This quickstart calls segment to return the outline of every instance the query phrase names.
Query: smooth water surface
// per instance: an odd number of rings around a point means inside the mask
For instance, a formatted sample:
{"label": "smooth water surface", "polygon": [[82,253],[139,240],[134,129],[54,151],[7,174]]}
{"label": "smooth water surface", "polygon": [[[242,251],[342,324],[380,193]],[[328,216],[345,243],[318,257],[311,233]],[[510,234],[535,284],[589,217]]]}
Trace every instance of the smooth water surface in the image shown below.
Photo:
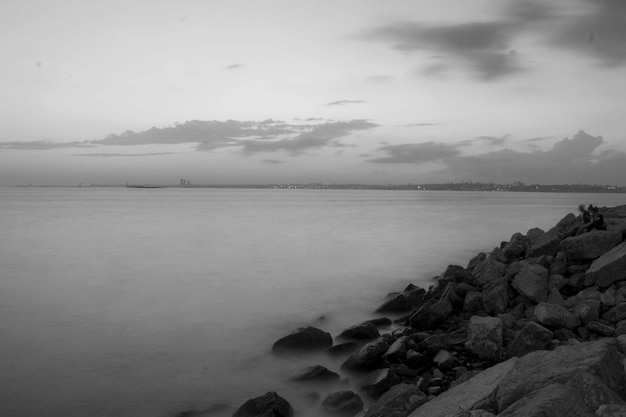
{"label": "smooth water surface", "polygon": [[64,188],[0,188],[1,239],[0,244],[0,380],[0,412],[1,416],[62,415],[66,417],[164,417],[192,408],[203,409],[222,402],[230,406],[225,415],[249,398],[276,390],[306,414],[305,394],[318,387],[299,387],[287,381],[289,374],[305,365],[324,364],[338,371],[340,363],[323,355],[285,358],[270,355],[272,342],[299,326],[314,325],[336,334],[345,328],[369,318],[388,292],[402,289],[409,283],[425,286],[450,263],[465,265],[476,252],[489,250],[515,233],[534,227],[549,228],[580,203],[612,206],[626,203],[625,195],[335,190]]}

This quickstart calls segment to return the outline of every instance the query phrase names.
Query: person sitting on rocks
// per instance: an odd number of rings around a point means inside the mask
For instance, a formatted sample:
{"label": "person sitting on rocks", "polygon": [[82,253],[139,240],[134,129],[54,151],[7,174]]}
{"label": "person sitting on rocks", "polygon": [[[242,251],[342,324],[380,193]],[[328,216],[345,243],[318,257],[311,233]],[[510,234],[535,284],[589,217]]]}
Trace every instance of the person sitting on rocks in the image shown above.
{"label": "person sitting on rocks", "polygon": [[580,223],[574,226],[567,231],[566,232],[558,233],[559,237],[563,239],[568,237],[572,237],[578,235],[582,233],[584,228],[589,225],[592,220],[592,216],[590,212],[586,209],[584,203],[579,206],[580,215],[578,217]]}
{"label": "person sitting on rocks", "polygon": [[607,227],[604,221],[604,217],[599,211],[598,207],[590,205],[588,209],[591,214],[591,218],[589,222],[582,227],[581,233],[587,232],[593,230],[606,230]]}

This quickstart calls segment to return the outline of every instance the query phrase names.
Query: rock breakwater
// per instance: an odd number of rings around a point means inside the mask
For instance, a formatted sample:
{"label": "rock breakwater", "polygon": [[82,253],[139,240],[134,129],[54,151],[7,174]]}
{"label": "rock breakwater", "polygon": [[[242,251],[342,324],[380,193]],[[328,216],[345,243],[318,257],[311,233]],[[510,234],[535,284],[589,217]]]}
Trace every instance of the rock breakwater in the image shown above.
{"label": "rock breakwater", "polygon": [[[471,259],[466,267],[451,265],[437,279],[436,284],[427,290],[411,286],[393,295],[375,311],[386,314],[405,314],[389,326],[385,320],[357,324],[337,336],[334,346],[329,348],[329,335],[316,328],[301,329],[276,342],[274,350],[299,352],[328,350],[331,355],[345,355],[339,372],[352,381],[351,390],[343,389],[311,401],[309,410],[295,410],[295,414],[319,415],[415,417],[564,416],[605,416],[626,415],[626,375],[624,369],[626,344],[626,206],[601,209],[608,227],[606,231],[594,231],[562,239],[579,220],[571,213],[550,230],[531,229],[525,234],[517,233],[488,253],[481,253]],[[261,410],[264,416],[293,415],[276,392],[246,402],[246,410]],[[308,371],[321,369],[336,379],[334,371],[312,365]],[[179,415],[194,416],[208,415],[200,410]],[[255,409],[254,400],[264,405]]]}

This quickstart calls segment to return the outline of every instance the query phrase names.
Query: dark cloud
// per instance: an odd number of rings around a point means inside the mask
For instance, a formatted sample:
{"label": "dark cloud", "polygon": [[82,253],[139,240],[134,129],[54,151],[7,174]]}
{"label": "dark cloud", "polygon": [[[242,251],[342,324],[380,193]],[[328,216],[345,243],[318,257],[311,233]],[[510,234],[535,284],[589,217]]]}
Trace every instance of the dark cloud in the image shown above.
{"label": "dark cloud", "polygon": [[611,66],[620,66],[626,64],[626,23],[625,19],[626,13],[626,2],[619,0],[584,0],[583,2],[588,7],[572,16],[561,17],[562,24],[554,34],[553,41],[556,46],[572,49],[577,52],[591,56],[604,65]]}
{"label": "dark cloud", "polygon": [[400,163],[419,164],[429,162],[434,162],[457,155],[459,152],[454,146],[446,144],[430,142],[424,143],[415,143],[396,145],[390,145],[379,148],[380,151],[386,152],[389,156],[370,159],[369,162],[380,163]]}
{"label": "dark cloud", "polygon": [[480,136],[476,138],[459,141],[454,143],[454,145],[461,147],[478,145],[497,146],[502,145],[507,142],[510,135],[504,135],[499,137],[493,136]]}
{"label": "dark cloud", "polygon": [[386,146],[379,148],[390,156],[368,160],[372,162],[419,164],[429,162],[439,162],[446,167],[440,174],[448,179],[506,183],[520,181],[528,183],[571,183],[622,184],[626,175],[626,152],[611,150],[598,153],[597,149],[604,143],[602,136],[594,137],[580,130],[572,139],[566,138],[554,144],[551,150],[543,151],[523,152],[507,149],[476,155],[463,155],[458,152],[454,144],[443,144],[429,143]]}
{"label": "dark cloud", "polygon": [[473,22],[460,24],[440,25],[427,24],[415,22],[402,22],[378,28],[370,32],[366,37],[389,42],[394,49],[405,52],[420,51],[439,54],[441,62],[427,67],[425,71],[435,74],[440,73],[451,67],[463,66],[469,69],[479,78],[485,80],[493,80],[521,70],[515,54],[510,47],[511,39],[515,31],[515,26],[504,22]]}
{"label": "dark cloud", "polygon": [[325,106],[335,106],[339,105],[356,104],[363,103],[366,101],[362,100],[338,100],[340,101],[336,101],[325,104]]}
{"label": "dark cloud", "polygon": [[426,76],[440,76],[454,70],[466,71],[482,81],[498,80],[529,68],[532,58],[528,59],[529,51],[523,50],[518,54],[516,44],[521,36],[531,34],[541,40],[542,44],[563,49],[569,49],[594,58],[607,67],[626,65],[626,25],[624,21],[626,14],[626,1],[616,0],[572,0],[550,4],[546,2],[520,0],[504,3],[501,17],[487,21],[470,21],[452,24],[411,21],[397,22],[378,27],[363,33],[362,38],[384,42],[399,51],[406,54],[421,52],[432,61],[420,67],[419,73]]}
{"label": "dark cloud", "polygon": [[246,154],[261,152],[265,152],[286,151],[293,155],[299,154],[307,150],[329,146],[344,146],[338,143],[330,143],[334,140],[348,135],[355,131],[366,130],[378,126],[366,120],[353,120],[348,122],[330,122],[311,126],[303,132],[294,137],[290,138],[271,141],[253,140],[242,140],[237,142],[238,145],[243,146],[242,151]]}
{"label": "dark cloud", "polygon": [[88,142],[55,142],[47,141],[39,140],[41,141],[13,142],[0,142],[0,149],[15,150],[47,150],[67,148],[85,148],[94,147]]}

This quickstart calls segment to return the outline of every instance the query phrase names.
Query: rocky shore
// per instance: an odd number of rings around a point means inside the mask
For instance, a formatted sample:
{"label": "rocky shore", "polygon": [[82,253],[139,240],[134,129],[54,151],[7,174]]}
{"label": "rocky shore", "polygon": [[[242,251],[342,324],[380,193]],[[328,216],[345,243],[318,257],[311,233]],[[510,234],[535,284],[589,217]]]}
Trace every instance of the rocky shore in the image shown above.
{"label": "rocky shore", "polygon": [[[600,209],[608,226],[606,231],[595,230],[573,237],[561,238],[579,220],[570,213],[549,230],[531,229],[525,234],[517,233],[488,253],[479,253],[464,267],[451,264],[428,290],[411,285],[400,292],[392,294],[376,311],[396,319],[381,318],[354,325],[335,337],[316,327],[301,328],[274,342],[272,352],[303,355],[321,351],[343,360],[338,370],[314,364],[291,376],[294,384],[312,381],[328,384],[344,381],[344,387],[324,396],[312,392],[308,410],[294,410],[288,400],[273,392],[248,400],[231,415],[235,417],[287,417],[300,415],[379,417],[603,416],[626,416],[626,206]],[[212,410],[182,412],[177,417],[205,417],[216,415]]]}

